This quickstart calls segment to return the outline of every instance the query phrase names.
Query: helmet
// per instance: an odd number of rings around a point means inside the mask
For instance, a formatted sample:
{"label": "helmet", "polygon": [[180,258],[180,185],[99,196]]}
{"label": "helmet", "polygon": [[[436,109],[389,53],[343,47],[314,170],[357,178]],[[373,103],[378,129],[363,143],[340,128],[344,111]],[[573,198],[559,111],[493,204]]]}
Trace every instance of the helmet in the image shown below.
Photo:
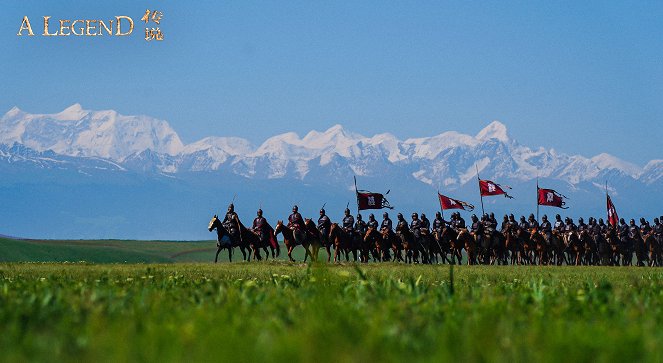
{"label": "helmet", "polygon": [[659,218],[654,218],[654,222],[655,224],[659,224],[660,222]]}
{"label": "helmet", "polygon": [[324,208],[320,209],[320,215],[325,215],[326,212]]}
{"label": "helmet", "polygon": [[622,224],[626,223],[625,222],[624,218],[620,218],[620,223]]}
{"label": "helmet", "polygon": [[512,214],[510,214],[509,217],[511,219],[515,219],[515,216]]}
{"label": "helmet", "polygon": [[561,216],[558,214],[557,213],[555,218],[558,220],[561,220]]}
{"label": "helmet", "polygon": [[529,217],[529,219],[534,219],[534,214],[530,214]]}
{"label": "helmet", "polygon": [[262,209],[258,209],[257,214],[259,216],[261,216],[263,212]]}
{"label": "helmet", "polygon": [[369,219],[373,220],[375,218],[373,213],[370,213],[369,215]]}
{"label": "helmet", "polygon": [[350,211],[347,207],[344,212],[347,216],[350,212]]}
{"label": "helmet", "polygon": [[578,220],[578,223],[584,223],[584,220],[581,216]]}
{"label": "helmet", "polygon": [[292,209],[294,211],[292,212],[297,212],[298,210],[298,206],[296,205],[294,205]]}
{"label": "helmet", "polygon": [[440,212],[436,212],[436,218],[437,218],[441,217],[441,213]]}
{"label": "helmet", "polygon": [[635,220],[633,219],[631,219],[629,223],[633,225],[634,223],[635,225]]}
{"label": "helmet", "polygon": [[383,213],[383,218],[386,218],[384,219],[388,218],[388,213],[386,212]]}
{"label": "helmet", "polygon": [[357,214],[357,220],[362,220],[362,218],[361,214]]}
{"label": "helmet", "polygon": [[418,214],[415,212],[413,213],[412,214],[412,218],[418,218]]}
{"label": "helmet", "polygon": [[231,212],[234,211],[234,205],[232,202],[230,205],[229,203],[228,210],[229,211]]}
{"label": "helmet", "polygon": [[547,221],[548,218],[547,215],[544,215],[542,218],[543,221]]}
{"label": "helmet", "polygon": [[403,217],[402,213],[398,213],[397,218],[402,219]]}
{"label": "helmet", "polygon": [[640,223],[643,224],[645,224],[646,223],[645,218],[640,217],[642,218],[640,218]]}
{"label": "helmet", "polygon": [[423,219],[427,218],[426,217],[425,213],[421,213],[421,218]]}
{"label": "helmet", "polygon": [[525,221],[526,220],[525,217],[521,215],[520,219],[521,221]]}
{"label": "helmet", "polygon": [[474,214],[471,216],[471,220],[473,221],[477,221],[478,220],[478,216],[477,218],[476,214]]}
{"label": "helmet", "polygon": [[493,214],[491,211],[490,216],[490,218],[493,219],[495,218],[494,212]]}

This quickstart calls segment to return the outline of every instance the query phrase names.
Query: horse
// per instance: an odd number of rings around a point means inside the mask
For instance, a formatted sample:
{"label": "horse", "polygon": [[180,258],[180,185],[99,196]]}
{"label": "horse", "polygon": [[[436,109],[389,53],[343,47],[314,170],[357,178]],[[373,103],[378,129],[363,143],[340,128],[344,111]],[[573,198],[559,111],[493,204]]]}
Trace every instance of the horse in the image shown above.
{"label": "horse", "polygon": [[644,266],[648,265],[649,260],[648,252],[649,252],[645,244],[645,241],[639,229],[632,238],[634,250],[636,255],[637,262],[637,266]]}
{"label": "horse", "polygon": [[[230,236],[228,232],[219,219],[217,215],[214,215],[211,220],[208,226],[208,231],[211,232],[216,229],[217,233],[217,249],[215,258],[214,263],[218,263],[218,256],[222,249],[227,249],[228,251],[229,262],[232,262],[232,241],[230,240]],[[225,240],[224,237],[229,237]]]}
{"label": "horse", "polygon": [[[446,226],[442,231],[439,238],[444,249],[448,249],[448,252],[451,256],[449,260],[449,264],[462,264],[462,251],[465,245],[458,240],[458,234],[454,228]],[[445,254],[445,260],[446,258],[446,252]]]}
{"label": "horse", "polygon": [[331,256],[332,254],[330,248],[331,245],[328,234],[324,234],[322,230],[318,229],[314,222],[310,219],[305,219],[305,225],[307,236],[310,240],[311,255],[315,262],[317,261],[320,248],[323,247],[325,248],[328,255],[327,263],[331,261]]}
{"label": "horse", "polygon": [[533,261],[535,265],[538,262],[539,265],[544,265],[548,264],[547,253],[547,245],[544,237],[536,228],[532,228],[530,235],[530,240],[533,242],[535,250],[534,259]]}
{"label": "horse", "polygon": [[363,239],[365,244],[368,249],[372,247],[377,253],[377,261],[390,261],[389,250],[389,245],[385,241],[382,234],[374,227],[368,227]]}
{"label": "horse", "polygon": [[457,239],[464,247],[467,253],[468,265],[477,264],[477,249],[476,240],[472,233],[465,228],[460,230],[458,234]]}
{"label": "horse", "polygon": [[[275,235],[282,234],[284,239],[284,243],[287,249],[288,258],[292,262],[296,262],[292,256],[292,252],[297,245],[298,244],[295,240],[294,231],[282,223],[284,222],[278,219],[275,231]],[[305,250],[306,255],[304,256],[310,255],[309,249],[305,246],[303,246]],[[313,256],[311,254],[311,259],[313,260]]]}
{"label": "horse", "polygon": [[383,228],[381,231],[382,239],[384,242],[385,248],[391,248],[393,253],[393,257],[392,262],[405,262],[403,255],[403,247],[401,238],[389,228]]}
{"label": "horse", "polygon": [[648,252],[649,263],[650,267],[661,266],[661,247],[659,243],[658,239],[654,233],[654,231],[652,231],[643,237],[644,242]]}
{"label": "horse", "polygon": [[352,236],[350,235],[339,226],[338,223],[332,223],[330,229],[329,237],[331,242],[334,246],[334,262],[340,262],[342,253],[345,254],[346,261],[349,261],[349,252]]}
{"label": "horse", "polygon": [[559,266],[563,265],[566,261],[566,257],[564,253],[565,246],[563,237],[558,230],[553,230],[550,236],[550,240],[549,242],[550,248],[551,262]]}
{"label": "horse", "polygon": [[396,227],[396,235],[400,238],[403,249],[405,256],[405,263],[414,263],[414,247],[415,241],[414,234],[410,230],[407,225],[404,224]]}

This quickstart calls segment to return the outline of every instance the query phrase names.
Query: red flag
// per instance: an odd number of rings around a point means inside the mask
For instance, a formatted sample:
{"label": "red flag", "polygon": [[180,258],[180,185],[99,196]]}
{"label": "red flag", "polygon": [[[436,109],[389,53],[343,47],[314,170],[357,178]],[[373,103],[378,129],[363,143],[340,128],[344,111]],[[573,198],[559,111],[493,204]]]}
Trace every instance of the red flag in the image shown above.
{"label": "red flag", "polygon": [[357,191],[357,196],[358,210],[377,209],[381,209],[386,208],[393,209],[383,195],[379,193],[374,193],[363,191]]}
{"label": "red flag", "polygon": [[[481,196],[485,196],[506,195],[504,196],[511,199],[514,198],[509,195],[502,189],[501,185],[495,183],[489,180],[479,180],[480,192]],[[511,189],[510,187],[506,186],[506,188]]]}
{"label": "red flag", "polygon": [[460,209],[468,211],[474,210],[474,206],[468,203],[458,200],[447,197],[443,195],[438,192],[438,196],[440,204],[442,210],[455,209]]}
{"label": "red flag", "polygon": [[562,199],[566,198],[566,197],[551,189],[538,188],[538,205],[558,207],[558,208],[567,209],[569,208],[565,206],[566,202]]}
{"label": "red flag", "polygon": [[618,224],[619,218],[615,207],[609,195],[607,195],[607,205],[608,223],[613,226],[617,226]]}

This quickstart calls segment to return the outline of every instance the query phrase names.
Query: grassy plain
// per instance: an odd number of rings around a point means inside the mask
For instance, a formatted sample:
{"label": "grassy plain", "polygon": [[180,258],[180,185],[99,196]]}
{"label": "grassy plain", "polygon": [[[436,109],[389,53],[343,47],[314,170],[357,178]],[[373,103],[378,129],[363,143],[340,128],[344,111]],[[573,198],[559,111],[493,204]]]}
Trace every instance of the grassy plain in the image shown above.
{"label": "grassy plain", "polygon": [[226,263],[124,264],[12,263],[0,264],[0,349],[3,361],[273,361],[277,362],[458,361],[470,362],[493,361],[559,362],[663,361],[663,270],[646,268],[560,267],[455,267],[452,279],[449,266],[407,266],[394,264],[344,265],[309,265],[280,262],[258,263]]}

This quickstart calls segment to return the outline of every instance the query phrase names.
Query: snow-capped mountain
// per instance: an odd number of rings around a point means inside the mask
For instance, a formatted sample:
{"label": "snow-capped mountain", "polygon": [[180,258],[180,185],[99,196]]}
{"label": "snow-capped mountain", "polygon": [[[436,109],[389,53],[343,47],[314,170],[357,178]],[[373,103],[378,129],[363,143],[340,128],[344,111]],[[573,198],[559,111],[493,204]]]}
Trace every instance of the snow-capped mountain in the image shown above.
{"label": "snow-capped mountain", "polygon": [[[57,114],[30,114],[15,107],[0,118],[0,196],[6,203],[25,206],[25,215],[39,209],[53,218],[47,237],[69,237],[186,238],[188,231],[197,238],[204,238],[191,226],[208,216],[199,210],[200,205],[213,205],[216,214],[219,201],[238,193],[247,207],[262,205],[265,210],[276,210],[293,202],[314,211],[326,202],[329,210],[342,210],[353,197],[352,176],[361,177],[363,187],[378,191],[382,188],[395,190],[389,196],[391,203],[406,209],[435,207],[435,191],[439,189],[475,203],[477,167],[482,177],[509,184],[516,199],[507,205],[496,198],[485,202],[495,212],[531,212],[532,202],[528,200],[539,177],[546,186],[558,189],[570,197],[577,213],[604,213],[604,201],[600,201],[606,180],[610,180],[610,191],[617,203],[628,201],[628,213],[658,213],[658,196],[663,189],[663,160],[652,160],[643,168],[605,153],[591,157],[571,155],[542,147],[534,148],[520,144],[509,135],[507,127],[499,121],[492,122],[474,136],[450,130],[433,136],[402,140],[388,133],[369,136],[359,135],[337,125],[323,131],[311,131],[302,136],[292,132],[276,135],[257,145],[238,137],[210,137],[185,145],[167,122],[146,116],[126,116],[113,111],[90,111],[76,104]],[[0,232],[28,236],[31,226],[17,210],[5,215],[0,212],[0,220],[13,221],[16,228]],[[136,224],[147,216],[164,216],[155,224]],[[93,217],[104,210],[110,215]]]}

